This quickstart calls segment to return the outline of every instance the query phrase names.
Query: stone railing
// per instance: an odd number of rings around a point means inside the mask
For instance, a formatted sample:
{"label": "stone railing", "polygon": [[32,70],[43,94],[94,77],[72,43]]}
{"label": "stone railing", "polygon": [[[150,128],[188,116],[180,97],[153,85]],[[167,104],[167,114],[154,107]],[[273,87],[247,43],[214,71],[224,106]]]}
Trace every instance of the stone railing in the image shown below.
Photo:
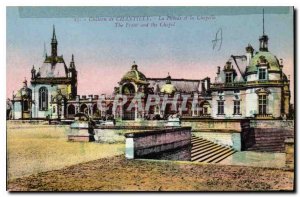
{"label": "stone railing", "polygon": [[269,84],[275,85],[284,84],[286,83],[280,80],[256,80],[254,81],[241,82],[225,83],[212,83],[210,87],[213,89],[215,88],[219,88],[234,87],[245,86],[249,86],[265,84],[271,85]]}
{"label": "stone railing", "polygon": [[184,160],[189,161],[191,158],[191,127],[178,127],[176,128],[167,128],[150,130],[144,131],[131,132],[125,134],[126,140],[126,159],[153,159],[176,160]]}
{"label": "stone railing", "polygon": [[254,114],[255,118],[260,119],[273,119],[273,118],[272,114],[255,114],[255,116]]}

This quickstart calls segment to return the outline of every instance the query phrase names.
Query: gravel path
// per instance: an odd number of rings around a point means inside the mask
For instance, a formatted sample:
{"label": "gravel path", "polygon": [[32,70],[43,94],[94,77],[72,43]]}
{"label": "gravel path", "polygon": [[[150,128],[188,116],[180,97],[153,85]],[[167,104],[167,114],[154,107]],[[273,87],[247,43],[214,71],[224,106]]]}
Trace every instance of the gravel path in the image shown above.
{"label": "gravel path", "polygon": [[293,190],[294,172],[275,169],[233,166],[211,165],[203,165],[194,163],[167,161],[169,162],[157,161],[133,160],[126,160],[123,155],[101,159],[75,165],[59,170],[44,172],[26,177],[15,179],[8,182],[8,190],[11,191],[242,191],[257,191],[282,190],[289,191]]}

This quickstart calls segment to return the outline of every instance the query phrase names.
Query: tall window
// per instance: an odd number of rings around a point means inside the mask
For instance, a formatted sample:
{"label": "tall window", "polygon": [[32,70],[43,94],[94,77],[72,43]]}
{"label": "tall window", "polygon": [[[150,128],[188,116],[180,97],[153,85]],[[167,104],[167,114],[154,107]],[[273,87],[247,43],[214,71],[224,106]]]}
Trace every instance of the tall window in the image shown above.
{"label": "tall window", "polygon": [[206,106],[204,107],[203,108],[203,114],[207,115],[208,113],[208,107]]}
{"label": "tall window", "polygon": [[259,71],[259,80],[266,80],[266,69],[264,68],[260,68]]}
{"label": "tall window", "polygon": [[23,103],[23,111],[27,112],[29,108],[28,104],[28,100],[24,100]]}
{"label": "tall window", "polygon": [[258,97],[259,101],[259,113],[260,115],[264,115],[267,114],[267,95],[263,94],[264,95],[258,95],[259,99]]}
{"label": "tall window", "polygon": [[39,109],[42,111],[44,111],[48,109],[48,91],[46,87],[41,87],[39,90]]}
{"label": "tall window", "polygon": [[218,113],[219,115],[223,115],[224,113],[224,101],[218,101]]}
{"label": "tall window", "polygon": [[240,114],[240,101],[234,101],[234,114]]}
{"label": "tall window", "polygon": [[232,73],[226,73],[226,83],[232,83]]}

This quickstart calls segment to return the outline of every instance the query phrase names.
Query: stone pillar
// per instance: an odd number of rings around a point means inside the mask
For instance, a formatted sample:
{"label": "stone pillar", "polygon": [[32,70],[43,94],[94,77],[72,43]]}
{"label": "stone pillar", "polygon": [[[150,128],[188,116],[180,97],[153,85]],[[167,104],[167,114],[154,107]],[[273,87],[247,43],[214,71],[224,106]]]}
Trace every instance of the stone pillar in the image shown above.
{"label": "stone pillar", "polygon": [[182,107],[180,103],[178,106],[179,111],[179,115],[182,116]]}
{"label": "stone pillar", "polygon": [[138,107],[136,102],[135,104],[135,120],[137,120],[138,116]]}
{"label": "stone pillar", "polygon": [[192,104],[192,109],[191,107],[192,112],[192,116],[195,116],[195,109],[193,105]]}
{"label": "stone pillar", "polygon": [[75,113],[76,115],[79,111],[79,105],[77,104],[75,104]]}
{"label": "stone pillar", "polygon": [[91,105],[90,108],[91,112],[91,116],[94,116],[93,107],[93,105]]}
{"label": "stone pillar", "polygon": [[64,111],[65,106],[66,105],[62,104],[61,117],[61,119],[65,119],[65,109]]}
{"label": "stone pillar", "polygon": [[120,109],[120,118],[122,121],[123,117],[123,106],[121,106]]}
{"label": "stone pillar", "polygon": [[289,170],[294,170],[294,139],[292,138],[290,138],[285,140],[285,146],[286,162],[286,169]]}

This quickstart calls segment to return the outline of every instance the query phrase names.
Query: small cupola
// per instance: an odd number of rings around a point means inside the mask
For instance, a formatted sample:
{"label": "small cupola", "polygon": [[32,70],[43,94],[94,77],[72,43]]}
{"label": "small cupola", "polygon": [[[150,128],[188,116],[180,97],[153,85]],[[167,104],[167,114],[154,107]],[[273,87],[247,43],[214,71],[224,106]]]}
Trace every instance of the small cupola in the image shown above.
{"label": "small cupola", "polygon": [[132,70],[136,70],[137,71],[138,70],[138,66],[135,61],[133,61],[132,68]]}

